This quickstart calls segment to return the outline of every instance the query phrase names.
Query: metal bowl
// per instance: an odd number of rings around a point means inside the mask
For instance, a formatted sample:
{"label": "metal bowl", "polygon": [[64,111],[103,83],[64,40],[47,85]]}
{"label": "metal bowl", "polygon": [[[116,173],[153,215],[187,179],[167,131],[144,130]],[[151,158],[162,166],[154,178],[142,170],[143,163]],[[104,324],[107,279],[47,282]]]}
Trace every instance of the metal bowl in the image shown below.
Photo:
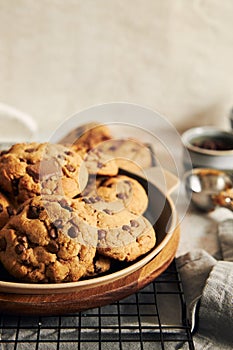
{"label": "metal bowl", "polygon": [[[185,180],[185,187],[188,194],[191,194],[191,201],[195,207],[204,211],[211,211],[215,209],[218,205],[214,199],[215,196],[228,189],[232,188],[233,185],[231,179],[227,176],[225,172],[219,170],[202,168],[196,168],[191,171],[186,173]],[[221,206],[228,208],[232,206],[227,201],[224,206],[223,202]]]}

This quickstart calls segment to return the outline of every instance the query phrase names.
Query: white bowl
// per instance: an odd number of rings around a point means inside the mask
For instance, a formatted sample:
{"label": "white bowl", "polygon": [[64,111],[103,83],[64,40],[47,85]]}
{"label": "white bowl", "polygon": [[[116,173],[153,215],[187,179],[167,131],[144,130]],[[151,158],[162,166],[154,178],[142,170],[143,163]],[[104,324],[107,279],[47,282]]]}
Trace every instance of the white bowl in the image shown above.
{"label": "white bowl", "polygon": [[38,128],[35,120],[32,116],[25,113],[9,105],[3,104],[5,103],[0,102],[0,145],[1,149],[6,149],[10,147],[13,143],[34,141]]}
{"label": "white bowl", "polygon": [[[198,167],[213,168],[228,171],[233,171],[233,133],[221,130],[215,127],[209,126],[204,126],[202,127],[197,127],[189,129],[182,134],[182,139],[184,146],[188,151],[192,164],[194,168]],[[210,149],[204,148],[206,145],[206,140],[211,143],[215,142],[215,146],[218,142],[218,149]],[[187,163],[184,151],[183,161],[185,168]],[[221,141],[221,150],[219,144]]]}

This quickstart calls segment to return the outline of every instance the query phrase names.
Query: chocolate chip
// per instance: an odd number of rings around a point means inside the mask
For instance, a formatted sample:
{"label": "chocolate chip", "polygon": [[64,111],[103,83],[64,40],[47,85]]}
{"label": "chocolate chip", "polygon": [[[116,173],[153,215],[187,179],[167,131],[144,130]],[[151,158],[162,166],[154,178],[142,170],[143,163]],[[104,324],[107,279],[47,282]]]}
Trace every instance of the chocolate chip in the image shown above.
{"label": "chocolate chip", "polygon": [[14,209],[10,206],[9,206],[5,209],[7,209],[7,212],[9,216],[13,216],[14,214]]}
{"label": "chocolate chip", "polygon": [[[33,165],[34,163],[34,161],[30,159],[27,159],[26,162],[28,165]],[[25,160],[24,161],[25,163]]]}
{"label": "chocolate chip", "polygon": [[130,223],[132,227],[139,227],[139,223],[135,220],[130,220]]}
{"label": "chocolate chip", "polygon": [[115,151],[117,148],[117,146],[115,145],[113,145],[109,147],[108,150],[111,151]]}
{"label": "chocolate chip", "polygon": [[68,234],[70,238],[76,238],[78,235],[79,230],[78,227],[72,226],[71,226],[68,231]]}
{"label": "chocolate chip", "polygon": [[54,254],[58,252],[59,250],[59,246],[57,242],[53,241],[52,241],[47,245],[47,249],[50,253],[54,253]]}
{"label": "chocolate chip", "polygon": [[30,205],[27,213],[27,218],[30,219],[38,219],[40,215],[40,213],[45,209],[42,207]]}
{"label": "chocolate chip", "polygon": [[113,184],[109,184],[105,187],[110,188],[111,188],[115,185]]}
{"label": "chocolate chip", "polygon": [[60,154],[56,156],[58,157],[56,158],[60,159],[64,159],[64,156]]}
{"label": "chocolate chip", "polygon": [[73,152],[69,151],[65,151],[64,153],[69,156],[73,156]]}
{"label": "chocolate chip", "polygon": [[131,185],[131,182],[128,180],[124,180],[124,183],[128,185]]}
{"label": "chocolate chip", "polygon": [[82,200],[87,204],[91,204],[92,203],[89,198],[83,198]]}
{"label": "chocolate chip", "polygon": [[29,149],[25,149],[25,152],[30,153],[32,153],[36,150],[33,148],[27,148]]}
{"label": "chocolate chip", "polygon": [[29,173],[27,174],[33,178],[34,182],[38,183],[39,181],[39,177],[40,167],[39,163],[35,163],[37,164],[27,166],[26,168],[26,172]]}
{"label": "chocolate chip", "polygon": [[101,229],[100,229],[97,231],[98,235],[98,239],[100,240],[105,238],[107,232],[105,231],[107,230]]}
{"label": "chocolate chip", "polygon": [[97,163],[97,168],[102,168],[104,164],[100,162]]}
{"label": "chocolate chip", "polygon": [[118,198],[123,200],[124,199],[127,197],[124,193],[119,193],[115,196]]}
{"label": "chocolate chip", "polygon": [[49,231],[49,236],[54,239],[58,237],[57,227],[52,225],[52,226]]}
{"label": "chocolate chip", "polygon": [[72,207],[69,205],[67,201],[63,198],[63,199],[60,200],[59,203],[61,206],[63,208],[71,212],[73,211]]}
{"label": "chocolate chip", "polygon": [[6,249],[7,243],[5,237],[1,237],[0,240],[0,251],[5,251]]}
{"label": "chocolate chip", "polygon": [[16,254],[20,255],[21,254],[26,250],[25,246],[24,245],[19,243],[19,245],[18,243],[15,247],[15,250]]}
{"label": "chocolate chip", "polygon": [[75,172],[75,167],[73,165],[69,164],[68,164],[65,166],[68,171],[71,172]]}
{"label": "chocolate chip", "polygon": [[130,226],[128,225],[124,225],[123,224],[122,229],[126,231],[130,231]]}
{"label": "chocolate chip", "polygon": [[60,170],[58,163],[53,159],[49,159],[51,160],[45,160],[41,161],[40,168],[40,176],[45,180],[46,180],[56,175],[57,177],[61,175],[61,168]]}
{"label": "chocolate chip", "polygon": [[19,179],[15,178],[17,179],[12,179],[11,183],[12,187],[12,189],[14,196],[17,196],[19,194],[19,190],[18,188],[20,179]]}
{"label": "chocolate chip", "polygon": [[3,212],[3,206],[0,202],[0,213]]}
{"label": "chocolate chip", "polygon": [[104,212],[109,215],[112,215],[113,213],[111,210],[107,209],[103,209]]}
{"label": "chocolate chip", "polygon": [[58,219],[54,221],[53,224],[55,227],[60,228],[63,226],[63,223],[61,219]]}
{"label": "chocolate chip", "polygon": [[95,203],[101,200],[101,198],[97,196],[98,197],[91,197],[90,196],[89,201],[94,204]]}

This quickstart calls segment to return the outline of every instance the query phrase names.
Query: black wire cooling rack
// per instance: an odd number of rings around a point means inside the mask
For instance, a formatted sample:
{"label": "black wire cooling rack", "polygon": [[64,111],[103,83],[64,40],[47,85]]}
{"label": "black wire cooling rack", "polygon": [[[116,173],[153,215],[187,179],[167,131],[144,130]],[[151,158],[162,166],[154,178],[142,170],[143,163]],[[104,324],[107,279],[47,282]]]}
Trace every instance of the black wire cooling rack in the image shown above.
{"label": "black wire cooling rack", "polygon": [[194,349],[189,323],[186,316],[186,309],[182,285],[176,267],[175,260],[169,268],[153,282],[140,291],[122,300],[109,305],[79,313],[58,316],[44,317],[13,316],[1,315],[0,320],[0,350],[25,350],[29,349],[58,350],[68,349],[87,350],[138,350],[177,349],[183,344],[188,349]]}

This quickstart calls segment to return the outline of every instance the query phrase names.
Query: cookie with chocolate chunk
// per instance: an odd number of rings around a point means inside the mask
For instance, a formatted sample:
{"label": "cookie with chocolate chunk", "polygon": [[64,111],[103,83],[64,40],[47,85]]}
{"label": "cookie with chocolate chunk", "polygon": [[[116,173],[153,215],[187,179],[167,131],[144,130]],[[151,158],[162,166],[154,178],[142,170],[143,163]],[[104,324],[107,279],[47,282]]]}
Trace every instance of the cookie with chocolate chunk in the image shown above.
{"label": "cookie with chocolate chunk", "polygon": [[65,146],[46,143],[21,143],[13,145],[8,151],[0,153],[0,185],[5,192],[9,195],[12,200],[19,204],[31,197],[42,194],[58,194],[73,197],[80,193],[86,185],[88,178],[88,173],[83,161],[79,155]]}
{"label": "cookie with chocolate chunk", "polygon": [[98,241],[97,252],[107,257],[118,260],[123,261],[132,261],[136,259],[144,254],[148,253],[154,246],[156,242],[156,237],[155,232],[151,224],[145,217],[141,216],[139,217],[135,215],[136,216],[128,215],[128,223],[117,227],[98,228]]}
{"label": "cookie with chocolate chunk", "polygon": [[148,205],[148,197],[146,192],[142,185],[136,180],[130,177],[122,175],[117,176],[113,177],[103,180],[97,188],[97,195],[107,202],[121,202],[123,207],[128,209],[132,213],[139,215],[143,214],[146,210]]}
{"label": "cookie with chocolate chunk", "polygon": [[155,231],[150,223],[145,217],[133,214],[133,213],[123,207],[121,203],[117,202],[108,202],[102,201],[100,197],[85,197],[83,198],[79,198],[73,201],[73,206],[83,220],[92,225],[96,223],[98,238],[97,252],[101,255],[114,259],[124,261],[132,261],[151,250],[154,246],[156,241]]}
{"label": "cookie with chocolate chunk", "polygon": [[117,164],[119,168],[132,172],[140,172],[144,169],[148,168],[155,165],[154,155],[149,147],[138,140],[129,138],[123,139],[114,139],[108,140],[98,145],[98,150],[109,156],[113,158]]}
{"label": "cookie with chocolate chunk", "polygon": [[6,224],[11,216],[15,214],[15,210],[13,206],[4,194],[0,192],[0,229]]}
{"label": "cookie with chocolate chunk", "polygon": [[18,279],[30,282],[51,282],[56,283],[74,281],[78,280],[87,273],[87,268],[92,264],[96,253],[97,237],[97,228],[90,225],[81,218],[68,201],[64,197],[50,196],[46,197],[37,196],[25,202],[19,209],[17,214],[11,217],[7,224],[0,232],[0,260],[8,272],[13,276]]}

